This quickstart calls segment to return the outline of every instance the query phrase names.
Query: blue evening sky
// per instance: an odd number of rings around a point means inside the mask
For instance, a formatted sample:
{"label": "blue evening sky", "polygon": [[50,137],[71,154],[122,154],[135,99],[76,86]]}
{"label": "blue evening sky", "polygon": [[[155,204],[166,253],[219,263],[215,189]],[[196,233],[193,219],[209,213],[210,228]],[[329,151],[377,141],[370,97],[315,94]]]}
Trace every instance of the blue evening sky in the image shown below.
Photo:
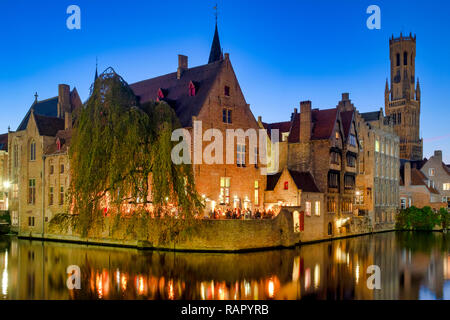
{"label": "blue evening sky", "polygon": [[[401,0],[389,1],[369,0],[262,1],[250,0],[219,0],[219,28],[221,44],[230,57],[246,98],[256,116],[261,115],[264,121],[271,122],[287,120],[301,100],[312,100],[313,107],[324,108],[334,107],[340,99],[342,92],[349,92],[352,100],[361,112],[376,110],[384,106],[384,92],[385,80],[389,75],[389,49],[388,40],[391,35],[399,36],[400,32],[417,34],[416,76],[420,78],[422,94],[421,134],[424,139],[424,156],[429,157],[435,149],[443,149],[446,162],[450,162],[449,102],[450,98],[450,2],[445,0],[425,1]],[[2,0],[0,4],[0,132],[6,132],[9,124],[14,131],[34,100],[35,91],[41,100],[57,95],[57,84],[62,83],[76,86],[83,100],[87,99],[90,86],[94,76],[96,55],[99,60],[99,72],[110,65],[130,83],[175,71],[177,67],[177,54],[188,54],[190,67],[207,63],[214,27],[213,0],[167,1],[136,0],[122,1],[90,0],[42,0],[38,1]],[[66,25],[66,9],[71,3],[81,7],[81,30],[67,30]],[[366,8],[373,3],[381,7],[381,30],[368,30]]]}

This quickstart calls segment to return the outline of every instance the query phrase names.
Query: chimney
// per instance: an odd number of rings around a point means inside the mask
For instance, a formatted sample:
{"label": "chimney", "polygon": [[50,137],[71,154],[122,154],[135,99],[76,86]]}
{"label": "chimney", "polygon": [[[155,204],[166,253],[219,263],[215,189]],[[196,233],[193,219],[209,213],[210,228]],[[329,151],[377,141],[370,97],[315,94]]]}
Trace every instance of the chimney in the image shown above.
{"label": "chimney", "polygon": [[349,93],[342,93],[342,101],[349,101]]}
{"label": "chimney", "polygon": [[406,187],[411,185],[411,164],[410,162],[406,162],[404,166],[404,183],[405,187]]}
{"label": "chimney", "polygon": [[258,123],[262,123],[262,116],[258,116]]}
{"label": "chimney", "polygon": [[188,57],[184,55],[178,55],[178,64],[177,75],[177,79],[181,79],[181,77],[184,71],[188,69]]}
{"label": "chimney", "polygon": [[434,153],[434,157],[438,159],[438,161],[442,162],[442,151],[440,150],[436,150]]}
{"label": "chimney", "polygon": [[311,120],[311,101],[303,101],[301,102],[300,103],[300,142],[309,142],[311,138],[311,125],[312,127]]}
{"label": "chimney", "polygon": [[229,60],[229,53],[225,53],[224,55],[224,59],[227,60]]}
{"label": "chimney", "polygon": [[68,130],[66,129],[71,129],[72,127],[72,113],[67,111],[65,113],[65,118],[64,116],[65,122],[65,129]]}
{"label": "chimney", "polygon": [[64,84],[59,84],[58,89],[58,104],[57,109],[58,107],[58,112],[57,116],[58,118],[62,118],[66,115],[65,114],[66,111],[70,112],[71,111],[70,104],[70,88],[68,85]]}

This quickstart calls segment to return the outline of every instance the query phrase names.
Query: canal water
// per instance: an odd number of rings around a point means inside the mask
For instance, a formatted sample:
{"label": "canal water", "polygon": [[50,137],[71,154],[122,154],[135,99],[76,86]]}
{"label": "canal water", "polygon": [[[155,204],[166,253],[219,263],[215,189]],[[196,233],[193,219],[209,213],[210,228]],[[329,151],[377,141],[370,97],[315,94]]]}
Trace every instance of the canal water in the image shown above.
{"label": "canal water", "polygon": [[[0,299],[193,299],[197,300],[222,299],[390,299],[450,299],[450,234],[426,233],[392,232],[307,245],[292,249],[237,254],[160,252],[24,240],[6,236],[0,238]],[[67,286],[68,274],[66,269],[70,266],[79,266],[81,290],[69,290]],[[369,266],[380,267],[379,289],[374,289],[373,272]]]}

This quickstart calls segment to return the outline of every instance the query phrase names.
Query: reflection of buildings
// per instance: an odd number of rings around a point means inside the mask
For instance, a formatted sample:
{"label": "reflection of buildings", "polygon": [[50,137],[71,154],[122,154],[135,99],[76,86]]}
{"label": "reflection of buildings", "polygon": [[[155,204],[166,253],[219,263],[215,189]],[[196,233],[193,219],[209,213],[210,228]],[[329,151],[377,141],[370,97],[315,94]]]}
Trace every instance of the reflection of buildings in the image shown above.
{"label": "reflection of buildings", "polygon": [[[350,299],[362,300],[379,299],[418,299],[422,289],[426,288],[438,298],[443,297],[443,285],[445,280],[450,280],[450,255],[442,253],[442,235],[420,236],[416,234],[412,237],[406,233],[386,233],[307,245],[291,250],[266,251],[241,254],[181,253],[156,252],[88,246],[83,246],[12,239],[7,241],[0,240],[0,299],[164,299],[206,300],[325,299],[335,300]],[[81,271],[81,290],[68,290],[66,284],[68,276],[66,270],[69,265],[78,265]],[[367,286],[367,268],[372,265],[379,265],[381,270],[381,290],[370,290]]]}
{"label": "reflection of buildings", "polygon": [[[401,257],[399,265],[397,269],[400,276],[400,291],[398,295],[399,299],[419,299],[421,290],[426,288],[432,292],[434,297],[438,299],[443,299],[443,289],[444,281],[447,280],[448,272],[447,266],[448,260],[448,250],[441,250],[447,248],[440,248],[445,242],[442,234],[425,234],[420,235],[421,239],[417,239],[418,235],[414,235],[414,242],[411,234],[401,235],[401,237],[404,245],[400,248],[401,252]],[[416,244],[420,241],[420,245]]]}
{"label": "reflection of buildings", "polygon": [[380,237],[379,241],[373,241],[373,247],[374,265],[380,266],[381,274],[381,290],[374,290],[373,295],[374,299],[389,300],[394,300],[399,298],[400,282],[399,268],[400,260],[400,248],[394,235],[387,237]]}

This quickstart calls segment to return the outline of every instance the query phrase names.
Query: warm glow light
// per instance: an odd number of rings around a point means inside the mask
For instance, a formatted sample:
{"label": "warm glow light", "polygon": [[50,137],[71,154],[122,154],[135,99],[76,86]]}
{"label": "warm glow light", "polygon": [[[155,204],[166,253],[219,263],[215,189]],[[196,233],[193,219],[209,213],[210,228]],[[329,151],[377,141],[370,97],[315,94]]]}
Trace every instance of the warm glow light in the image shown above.
{"label": "warm glow light", "polygon": [[103,284],[102,275],[97,274],[96,277],[96,283],[98,298],[101,299],[103,298]]}
{"label": "warm glow light", "polygon": [[307,268],[305,271],[304,281],[305,283],[305,290],[308,290],[310,288],[311,284],[311,272],[310,268]]}
{"label": "warm glow light", "polygon": [[297,282],[299,278],[300,272],[300,256],[296,256],[298,257],[295,257],[293,264],[292,281],[295,282]]}
{"label": "warm glow light", "polygon": [[170,300],[174,300],[174,293],[173,280],[169,280],[171,281],[168,281],[168,296]]}
{"label": "warm glow light", "polygon": [[138,279],[138,292],[141,296],[144,292],[144,278],[141,276],[139,276]]}
{"label": "warm glow light", "polygon": [[123,291],[126,291],[127,287],[127,277],[123,274],[122,273],[120,284],[121,282],[121,287]]}
{"label": "warm glow light", "polygon": [[275,287],[274,282],[271,278],[268,283],[268,290],[269,298],[273,298],[274,296]]}
{"label": "warm glow light", "polygon": [[7,249],[5,253],[4,266],[4,270],[3,270],[1,283],[2,293],[2,294],[5,298],[7,294],[8,284],[8,269],[7,271],[8,265],[8,252]]}
{"label": "warm glow light", "polygon": [[213,212],[215,210],[216,202],[215,201],[211,201],[211,206]]}
{"label": "warm glow light", "polygon": [[9,189],[11,185],[12,184],[8,181],[4,181],[4,183],[3,184],[5,189]]}
{"label": "warm glow light", "polygon": [[358,263],[357,262],[355,272],[355,276],[356,284],[360,283],[359,282],[360,272],[360,268]]}
{"label": "warm glow light", "polygon": [[320,266],[317,264],[316,263],[314,270],[314,286],[316,290],[320,285]]}

